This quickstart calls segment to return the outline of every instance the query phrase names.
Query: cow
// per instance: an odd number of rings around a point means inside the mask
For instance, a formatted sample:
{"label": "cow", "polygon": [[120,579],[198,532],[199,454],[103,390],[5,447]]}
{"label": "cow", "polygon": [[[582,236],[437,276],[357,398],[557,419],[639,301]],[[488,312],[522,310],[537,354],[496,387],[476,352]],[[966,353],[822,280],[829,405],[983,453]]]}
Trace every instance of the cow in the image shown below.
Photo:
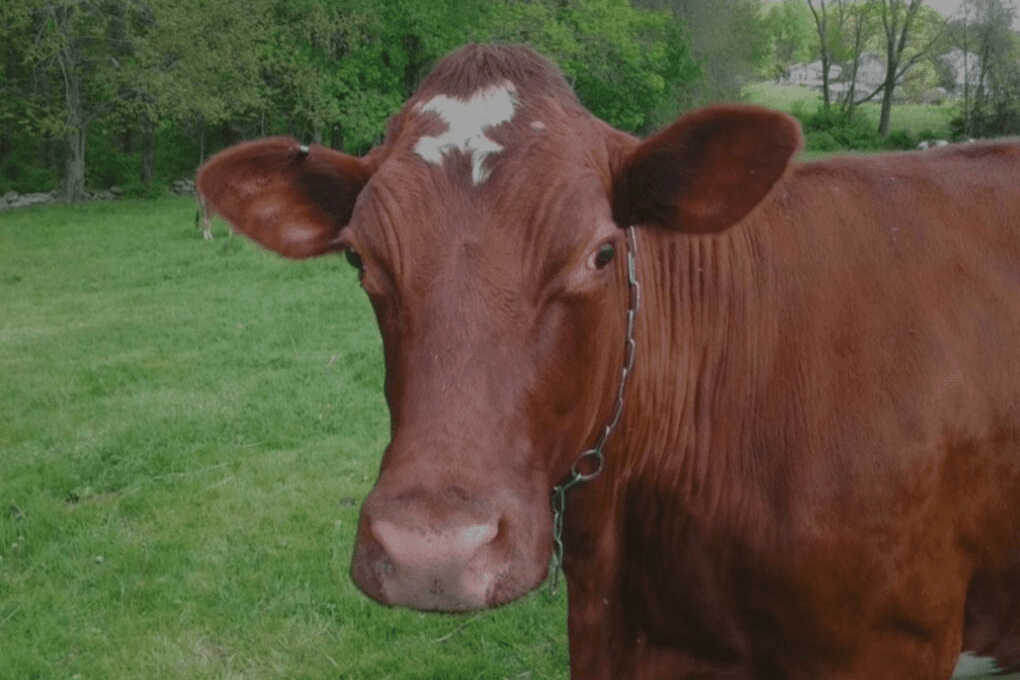
{"label": "cow", "polygon": [[381,330],[391,434],[376,484],[363,501],[350,574],[363,592],[381,604],[433,611],[463,611],[505,604],[535,589],[561,564],[567,580],[570,669],[573,678],[948,679],[963,651],[992,657],[1004,670],[1020,669],[1020,144],[1002,142],[801,163],[793,159],[803,141],[798,124],[785,114],[749,105],[717,105],[687,113],[644,141],[614,129],[585,110],[555,65],[523,46],[470,45],[442,59],[388,126],[384,143],[360,157],[282,137],[242,143],[211,158],[198,175],[200,193],[236,230],[289,259],[343,252],[357,269]]}

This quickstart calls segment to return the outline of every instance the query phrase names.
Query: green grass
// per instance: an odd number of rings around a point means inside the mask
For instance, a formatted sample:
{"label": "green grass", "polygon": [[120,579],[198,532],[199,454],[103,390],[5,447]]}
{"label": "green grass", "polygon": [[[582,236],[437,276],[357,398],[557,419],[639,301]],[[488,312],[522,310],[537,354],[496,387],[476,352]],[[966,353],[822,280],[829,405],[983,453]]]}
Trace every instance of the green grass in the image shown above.
{"label": "green grass", "polygon": [[[949,139],[950,135],[948,126],[950,119],[958,114],[958,105],[951,102],[939,105],[909,104],[894,104],[891,111],[890,132],[906,131],[915,136],[923,133],[932,133],[932,137]],[[749,84],[743,91],[744,97],[751,102],[788,112],[795,112],[799,106],[806,112],[811,113],[822,104],[821,93],[796,85],[779,85],[769,82]],[[860,106],[859,111],[870,119],[876,127],[880,116],[880,102],[876,100]]]}
{"label": "green grass", "polygon": [[350,268],[340,257],[292,263],[263,252],[239,237],[202,242],[193,228],[195,205],[185,198],[31,208],[0,215],[0,679],[58,678],[561,678],[567,675],[564,597],[552,598],[543,592],[500,610],[461,616],[428,615],[380,607],[357,592],[347,574],[360,503],[373,484],[389,427],[382,391],[383,363],[375,320]]}

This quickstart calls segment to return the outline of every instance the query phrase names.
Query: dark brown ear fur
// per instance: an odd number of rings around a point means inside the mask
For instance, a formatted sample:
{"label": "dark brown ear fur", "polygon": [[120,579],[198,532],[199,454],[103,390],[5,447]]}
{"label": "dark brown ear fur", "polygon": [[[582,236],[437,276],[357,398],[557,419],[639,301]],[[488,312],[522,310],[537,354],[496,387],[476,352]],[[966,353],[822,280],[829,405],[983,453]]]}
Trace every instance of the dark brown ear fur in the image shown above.
{"label": "dark brown ear fur", "polygon": [[356,198],[375,168],[373,163],[321,146],[302,147],[294,138],[276,137],[238,144],[213,156],[198,172],[197,187],[199,194],[213,212],[220,214],[238,230],[270,250],[291,258],[306,258],[341,249],[335,243],[338,233],[350,220]]}
{"label": "dark brown ear fur", "polygon": [[726,229],[742,219],[757,205],[784,174],[792,157],[803,143],[799,125],[787,115],[760,107],[729,105],[711,107],[683,116],[669,127],[638,145],[625,160],[614,181],[613,216],[619,225],[653,225],[690,233],[715,233]]}

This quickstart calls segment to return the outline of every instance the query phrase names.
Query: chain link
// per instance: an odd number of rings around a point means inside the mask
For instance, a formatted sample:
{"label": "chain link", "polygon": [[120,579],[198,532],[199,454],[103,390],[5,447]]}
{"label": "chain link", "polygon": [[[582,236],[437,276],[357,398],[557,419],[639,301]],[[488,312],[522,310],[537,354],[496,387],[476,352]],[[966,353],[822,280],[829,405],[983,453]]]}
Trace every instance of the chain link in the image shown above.
{"label": "chain link", "polygon": [[[568,478],[552,490],[553,526],[553,554],[550,567],[549,591],[553,595],[557,595],[559,574],[563,562],[564,549],[562,537],[565,510],[566,492],[575,485],[592,480],[600,474],[604,466],[603,448],[608,438],[617,426],[622,414],[626,383],[634,365],[636,350],[634,333],[637,313],[640,307],[640,286],[636,274],[637,241],[635,227],[626,228],[628,246],[627,259],[628,286],[630,294],[627,322],[624,363],[621,369],[614,412],[593,448],[583,452],[573,464]],[[590,467],[589,472],[582,472],[582,468]]]}

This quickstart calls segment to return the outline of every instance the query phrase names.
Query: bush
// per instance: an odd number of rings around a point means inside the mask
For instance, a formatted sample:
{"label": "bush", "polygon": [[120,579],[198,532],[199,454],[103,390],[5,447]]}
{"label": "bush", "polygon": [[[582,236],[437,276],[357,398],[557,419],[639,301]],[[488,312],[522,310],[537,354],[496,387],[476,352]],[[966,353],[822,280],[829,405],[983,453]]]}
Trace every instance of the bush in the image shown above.
{"label": "bush", "polygon": [[811,151],[828,152],[841,150],[842,148],[837,140],[828,132],[819,132],[815,133],[806,133],[806,149]]}
{"label": "bush", "polygon": [[51,191],[60,185],[59,171],[43,160],[46,154],[38,140],[30,138],[26,135],[14,135],[10,154],[0,159],[0,195],[13,190],[20,194]]}
{"label": "bush", "polygon": [[86,184],[89,189],[94,190],[106,189],[112,186],[124,186],[139,177],[139,155],[132,151],[124,151],[121,134],[107,125],[92,125],[89,130],[86,152]]}
{"label": "bush", "polygon": [[793,110],[794,115],[799,118],[807,138],[807,148],[817,151],[856,150],[875,150],[883,147],[883,140],[877,133],[872,122],[859,111],[849,122],[844,113],[834,107],[827,112],[820,106],[814,113],[806,114],[802,108]]}
{"label": "bush", "polygon": [[1014,95],[1010,97],[1004,97],[992,102],[973,106],[971,116],[970,135],[965,134],[964,123],[962,113],[950,121],[950,129],[954,139],[960,140],[970,136],[977,138],[993,138],[1020,134],[1020,97]]}
{"label": "bush", "polygon": [[894,150],[909,150],[917,148],[918,139],[928,139],[931,137],[926,137],[923,132],[921,137],[915,138],[909,131],[903,130],[891,132],[886,138],[883,145],[885,149]]}

